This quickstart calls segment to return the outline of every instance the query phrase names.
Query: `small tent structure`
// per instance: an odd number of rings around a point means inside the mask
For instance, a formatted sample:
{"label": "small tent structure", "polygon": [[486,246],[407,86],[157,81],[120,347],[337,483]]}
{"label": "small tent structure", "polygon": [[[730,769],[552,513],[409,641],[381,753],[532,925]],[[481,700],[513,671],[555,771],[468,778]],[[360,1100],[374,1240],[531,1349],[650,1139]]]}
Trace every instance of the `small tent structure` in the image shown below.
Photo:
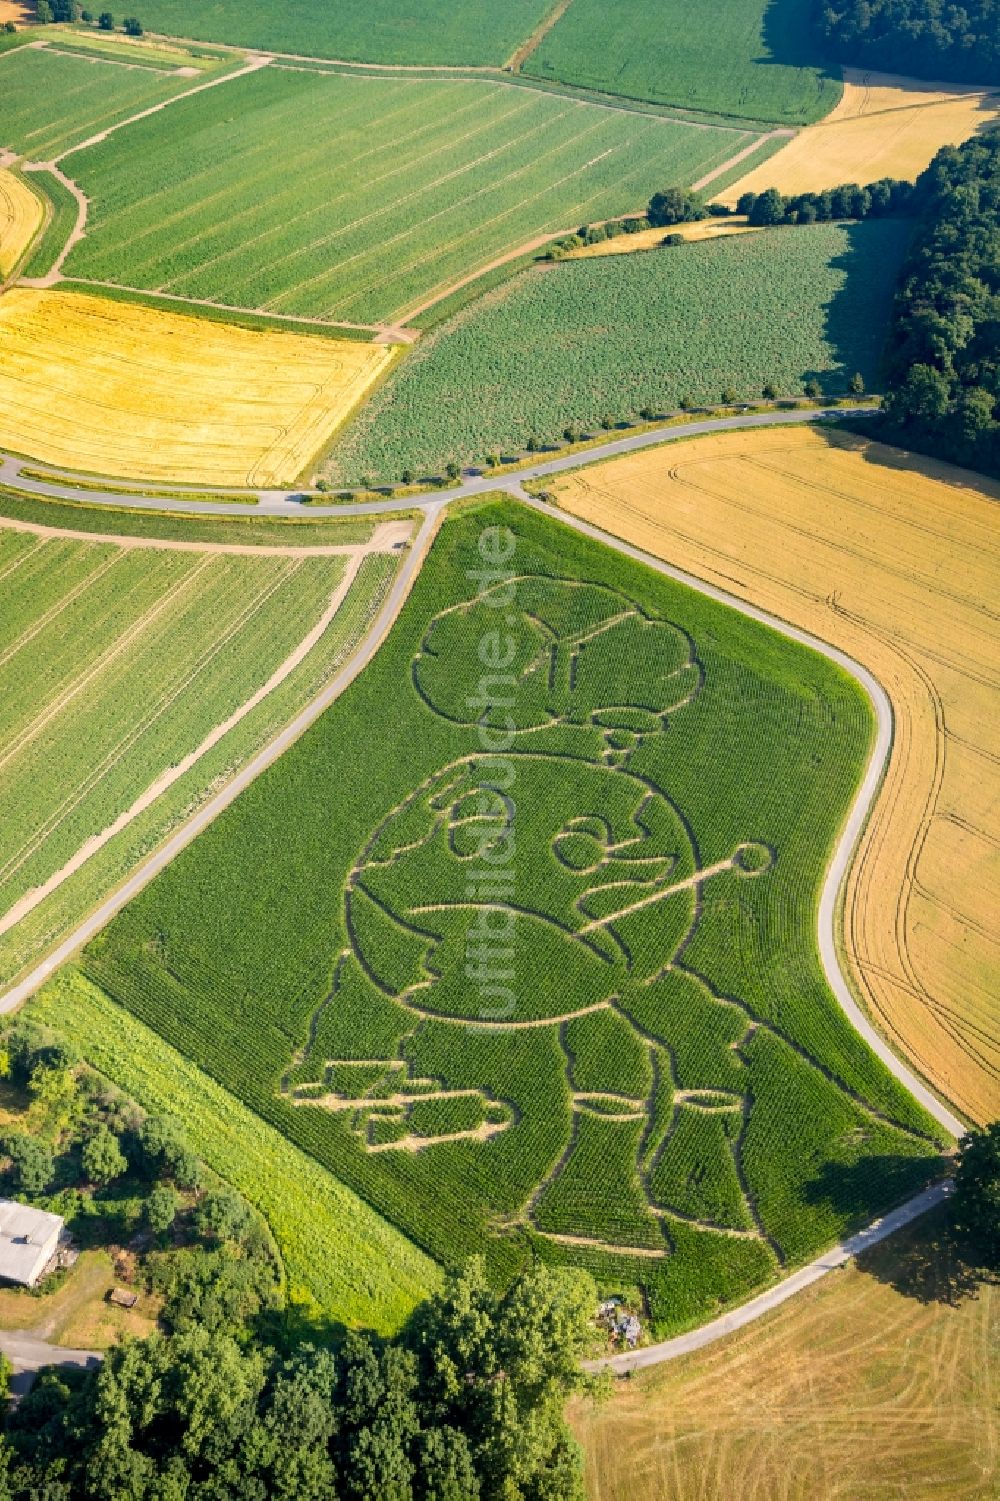
{"label": "small tent structure", "polygon": [[64,1224],[60,1216],[30,1207],[12,1200],[0,1199],[0,1280],[11,1282],[30,1287],[35,1285],[57,1252]]}

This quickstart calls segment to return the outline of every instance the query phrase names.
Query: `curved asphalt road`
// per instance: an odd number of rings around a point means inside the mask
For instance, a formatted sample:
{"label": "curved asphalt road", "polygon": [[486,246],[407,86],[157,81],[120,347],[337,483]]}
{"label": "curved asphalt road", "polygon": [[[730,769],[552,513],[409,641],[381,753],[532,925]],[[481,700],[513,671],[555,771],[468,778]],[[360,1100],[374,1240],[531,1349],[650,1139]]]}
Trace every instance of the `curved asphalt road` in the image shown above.
{"label": "curved asphalt road", "polygon": [[[813,421],[848,413],[842,408],[831,411],[754,413],[733,418],[707,419],[614,440],[591,449],[528,466],[513,475],[478,475],[453,488],[398,500],[308,507],[309,516],[379,515],[396,510],[422,510],[425,519],[385,604],[354,657],[313,702],[221,792],[211,799],[50,955],[17,984],[0,996],[0,1013],[21,1004],[211,822],[329,706],[368,663],[388,631],[427,552],[445,505],[452,500],[503,489],[534,509],[551,516],[551,508],[523,492],[523,481],[543,478],[674,439],[734,429]],[[826,980],[850,1022],[897,1079],[951,1136],[964,1135],[964,1125],[893,1053],[856,1002],[839,967],[836,940],[836,902],[850,861],[879,789],[892,746],[893,722],[890,699],[871,674],[839,649],[575,517],[559,511],[557,520],[817,651],[850,673],[866,692],[876,715],[877,733],[868,766],[827,871],[818,911],[818,942]],[[943,1201],[950,1185],[938,1183],[761,1294],[692,1333],[597,1363],[621,1372],[671,1359],[718,1339],[776,1307],[827,1272]],[[303,516],[293,492],[258,492],[261,502],[251,513],[239,503],[174,501],[111,492],[73,490],[73,474],[59,472],[64,484],[20,478],[21,460],[0,458],[0,481],[34,495],[108,505],[209,514]]]}
{"label": "curved asphalt road", "polygon": [[[412,510],[473,495],[515,487],[528,480],[543,478],[672,440],[736,429],[801,423],[872,411],[870,407],[756,412],[728,418],[707,418],[614,439],[588,449],[531,464],[512,472],[473,474],[456,486],[405,497],[303,507],[298,496],[317,492],[248,490],[244,493],[258,502],[250,511],[245,503],[161,498],[131,494],[124,490],[77,489],[73,486],[95,484],[94,477],[9,456],[0,456],[0,482],[29,495],[101,505],[209,515],[236,515],[248,519],[264,515],[321,518],[375,515]],[[159,493],[174,490],[181,496],[191,496],[191,488],[138,479],[133,482]],[[43,469],[58,479],[39,480],[20,475],[23,468]],[[239,487],[218,487],[235,493]]]}

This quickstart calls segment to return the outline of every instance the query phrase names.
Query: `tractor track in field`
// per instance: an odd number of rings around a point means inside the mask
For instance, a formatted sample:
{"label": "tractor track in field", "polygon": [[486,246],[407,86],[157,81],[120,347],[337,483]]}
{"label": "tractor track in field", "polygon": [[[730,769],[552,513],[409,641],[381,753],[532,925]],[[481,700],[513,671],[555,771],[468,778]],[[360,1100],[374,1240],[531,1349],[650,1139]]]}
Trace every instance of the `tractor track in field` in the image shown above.
{"label": "tractor track in field", "polygon": [[[705,433],[818,420],[841,412],[772,412],[691,422],[614,440],[586,451],[530,465],[511,475],[478,475],[432,496],[314,507],[314,516],[378,515],[417,508],[425,514],[420,531],[386,601],[357,652],[330,684],[225,788],[210,800],[40,964],[0,996],[0,1012],[12,1011],[95,934],[304,731],[362,670],[387,634],[428,551],[447,502],[499,491],[552,518],[552,507],[525,491],[524,482],[579,468],[622,454]],[[879,790],[893,740],[892,704],[878,681],[846,653],[817,637],[575,517],[559,512],[554,520],[813,649],[849,673],[863,688],[874,711],[877,731],[869,762],[825,874],[817,915],[819,953],[827,983],[852,1026],[896,1078],[950,1136],[964,1135],[964,1124],[897,1058],[855,1000],[839,965],[837,901]],[[826,1274],[943,1202],[950,1191],[949,1181],[937,1182],[742,1304],[688,1334],[595,1363],[620,1373],[672,1359],[719,1339],[776,1308]],[[21,460],[0,458],[0,479],[32,495],[83,499],[86,503],[211,514],[247,514],[239,503],[152,500],[109,492],[74,493],[72,474],[57,477],[63,482],[19,480]],[[288,492],[260,492],[258,515],[302,515]]]}

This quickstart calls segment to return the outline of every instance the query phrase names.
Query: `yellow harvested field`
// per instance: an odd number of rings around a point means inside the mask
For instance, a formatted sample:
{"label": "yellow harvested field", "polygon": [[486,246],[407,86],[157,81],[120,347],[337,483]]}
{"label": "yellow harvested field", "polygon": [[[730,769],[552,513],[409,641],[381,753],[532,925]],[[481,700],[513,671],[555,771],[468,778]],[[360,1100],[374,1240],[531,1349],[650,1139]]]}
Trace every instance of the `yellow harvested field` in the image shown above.
{"label": "yellow harvested field", "polygon": [[570,252],[566,259],[586,258],[635,252],[659,247],[666,235],[679,234],[688,243],[734,235],[759,232],[747,224],[744,216],[729,218],[712,218],[664,227],[639,231],[633,234],[623,234],[594,245],[586,245]]}
{"label": "yellow harvested field", "polygon": [[996,88],[929,83],[897,76],[846,69],[844,93],[836,109],[821,122],[802,130],[779,152],[720,195],[720,201],[733,206],[742,192],[776,187],[787,194],[831,188],[845,182],[867,183],[886,176],[912,180],[926,167],[941,146],[959,144],[976,133],[992,127],[1000,117],[1000,94]]}
{"label": "yellow harvested field", "polygon": [[209,485],[268,487],[292,484],[393,359],[392,347],[283,332],[260,332],[77,293],[14,287],[0,299],[0,447],[43,462],[119,478]]}
{"label": "yellow harvested field", "polygon": [[15,268],[41,227],[44,215],[43,203],[31,190],[21,177],[4,168],[0,173],[0,278],[6,278]]}
{"label": "yellow harvested field", "polygon": [[889,768],[845,890],[844,942],[856,989],[885,1034],[943,1096],[976,1122],[1000,1117],[1000,762],[994,738],[1000,715],[1000,550],[1000,487],[972,474],[841,433],[801,427],[716,435],[623,457],[554,482],[560,506],[840,647],[875,673],[892,700],[896,724]]}
{"label": "yellow harvested field", "polygon": [[704,1350],[620,1383],[613,1397],[600,1408],[577,1400],[570,1418],[585,1451],[587,1488],[591,1501],[863,1501],[993,1501],[1000,1492],[1000,1365],[1000,1286],[989,1281],[961,1291],[969,1275],[933,1220],[885,1242],[858,1262],[831,1274],[765,1319]]}
{"label": "yellow harvested field", "polygon": [[34,24],[36,18],[34,4],[30,4],[25,0],[0,0],[0,25],[12,20],[17,27]]}

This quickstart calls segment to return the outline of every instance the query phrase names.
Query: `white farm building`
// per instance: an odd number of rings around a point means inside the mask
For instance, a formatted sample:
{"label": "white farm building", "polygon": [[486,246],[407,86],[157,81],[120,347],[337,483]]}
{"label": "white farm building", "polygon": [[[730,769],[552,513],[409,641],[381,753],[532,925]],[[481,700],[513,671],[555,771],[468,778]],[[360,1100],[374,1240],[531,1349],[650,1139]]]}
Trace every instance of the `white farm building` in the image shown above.
{"label": "white farm building", "polygon": [[34,1286],[57,1252],[64,1223],[60,1216],[33,1208],[11,1200],[0,1199],[0,1280],[12,1282],[26,1286]]}

